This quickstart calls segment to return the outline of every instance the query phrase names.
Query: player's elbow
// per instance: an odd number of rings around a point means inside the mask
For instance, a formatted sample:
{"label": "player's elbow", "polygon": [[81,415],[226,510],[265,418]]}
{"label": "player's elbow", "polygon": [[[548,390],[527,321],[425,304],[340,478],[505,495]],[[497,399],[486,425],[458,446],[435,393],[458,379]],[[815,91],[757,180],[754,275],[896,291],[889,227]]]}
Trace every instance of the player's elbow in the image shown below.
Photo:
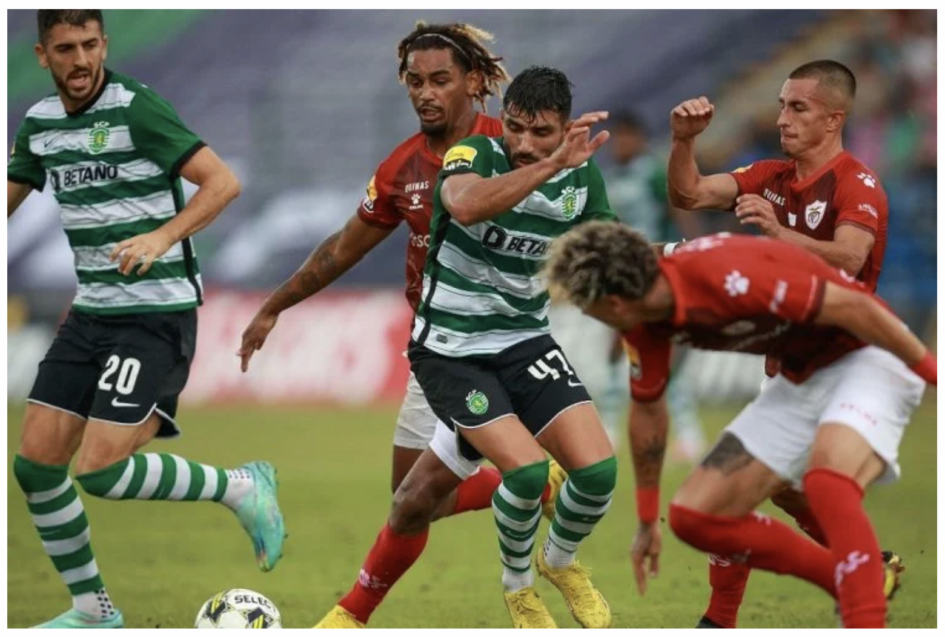
{"label": "player's elbow", "polygon": [[449,214],[456,222],[465,227],[478,222],[478,216],[477,211],[474,206],[466,205],[459,202],[451,202],[447,207]]}
{"label": "player's elbow", "polygon": [[227,174],[225,176],[224,190],[227,201],[231,202],[240,196],[242,192],[242,185],[240,181],[231,170],[227,170]]}

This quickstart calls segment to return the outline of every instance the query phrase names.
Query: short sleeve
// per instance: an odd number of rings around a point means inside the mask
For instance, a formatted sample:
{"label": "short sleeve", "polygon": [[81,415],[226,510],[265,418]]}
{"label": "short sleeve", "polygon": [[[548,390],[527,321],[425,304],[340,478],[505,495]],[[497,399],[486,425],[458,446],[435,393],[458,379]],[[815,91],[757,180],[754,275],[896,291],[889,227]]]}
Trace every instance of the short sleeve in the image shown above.
{"label": "short sleeve", "polygon": [[865,171],[847,173],[837,188],[836,198],[837,216],[836,227],[843,225],[853,225],[876,235],[880,233],[880,229],[885,223],[888,218],[888,203],[886,195],[875,175]]}
{"label": "short sleeve", "polygon": [[495,152],[492,146],[492,141],[487,136],[475,136],[463,140],[448,150],[443,159],[443,164],[438,176],[441,180],[453,175],[475,173],[484,178],[489,178],[493,176],[494,162],[494,156]]}
{"label": "short sleeve", "polygon": [[762,194],[765,183],[783,163],[776,160],[761,160],[748,165],[748,166],[738,168],[729,173],[735,179],[738,189],[738,195],[753,194],[761,195]]}
{"label": "short sleeve", "polygon": [[622,334],[624,348],[631,364],[630,383],[631,394],[633,399],[640,402],[652,402],[660,398],[665,391],[670,378],[671,342],[665,335],[656,334],[651,327],[644,324]]}
{"label": "short sleeve", "polygon": [[589,178],[587,199],[585,207],[581,217],[581,221],[617,221],[617,215],[610,205],[606,190],[606,186],[601,171],[592,158],[588,163]]}
{"label": "short sleeve", "polygon": [[32,186],[36,191],[43,191],[46,180],[46,174],[39,158],[30,151],[29,136],[26,122],[17,131],[14,144],[8,162],[8,181]]}
{"label": "short sleeve", "polygon": [[368,225],[384,229],[392,229],[397,227],[403,219],[392,198],[392,184],[389,176],[386,162],[382,162],[367,186],[366,193],[359,206],[357,213],[360,219]]}
{"label": "short sleeve", "polygon": [[184,164],[206,144],[185,126],[171,105],[152,91],[143,87],[137,91],[128,110],[129,125],[132,139],[137,151],[156,164],[168,175],[177,175]]}

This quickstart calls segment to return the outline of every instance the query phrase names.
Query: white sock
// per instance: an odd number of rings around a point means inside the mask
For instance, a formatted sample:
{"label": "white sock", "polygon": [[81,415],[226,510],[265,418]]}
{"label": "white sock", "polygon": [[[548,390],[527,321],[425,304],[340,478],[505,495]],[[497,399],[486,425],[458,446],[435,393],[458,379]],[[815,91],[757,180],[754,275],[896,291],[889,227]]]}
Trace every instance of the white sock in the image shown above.
{"label": "white sock", "polygon": [[542,548],[546,564],[553,569],[561,569],[569,566],[574,562],[575,556],[575,552],[566,552],[548,538],[545,542]]}
{"label": "white sock", "polygon": [[73,603],[73,608],[90,616],[101,619],[108,619],[116,614],[116,610],[107,593],[105,587],[99,590],[81,594],[72,597]]}
{"label": "white sock", "polygon": [[534,585],[534,574],[530,567],[527,571],[518,571],[504,567],[502,579],[503,587],[506,592],[516,592],[522,589]]}
{"label": "white sock", "polygon": [[228,480],[226,489],[221,501],[225,505],[232,510],[237,510],[243,500],[254,488],[254,482],[251,473],[247,470],[243,468],[225,470]]}

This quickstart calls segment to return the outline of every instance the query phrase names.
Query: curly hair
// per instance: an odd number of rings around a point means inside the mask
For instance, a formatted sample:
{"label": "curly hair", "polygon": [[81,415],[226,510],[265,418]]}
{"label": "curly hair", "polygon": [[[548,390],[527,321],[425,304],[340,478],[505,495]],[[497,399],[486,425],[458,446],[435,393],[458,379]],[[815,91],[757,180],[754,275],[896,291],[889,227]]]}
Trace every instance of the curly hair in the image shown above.
{"label": "curly hair", "polygon": [[642,299],[650,290],[657,278],[658,270],[657,258],[652,247],[643,235],[620,223],[596,221],[581,225],[558,238],[551,246],[545,270],[553,295],[562,297],[581,308],[586,308],[607,295],[617,295],[632,300]]}
{"label": "curly hair", "polygon": [[501,84],[510,80],[509,75],[501,63],[503,58],[495,55],[483,44],[493,40],[492,34],[469,24],[461,23],[439,24],[429,24],[418,20],[413,31],[399,42],[397,50],[399,62],[398,78],[403,82],[407,71],[407,60],[410,52],[433,49],[451,49],[454,53],[453,58],[466,72],[477,71],[483,75],[483,81],[476,99],[484,110],[489,97],[495,95],[501,96]]}

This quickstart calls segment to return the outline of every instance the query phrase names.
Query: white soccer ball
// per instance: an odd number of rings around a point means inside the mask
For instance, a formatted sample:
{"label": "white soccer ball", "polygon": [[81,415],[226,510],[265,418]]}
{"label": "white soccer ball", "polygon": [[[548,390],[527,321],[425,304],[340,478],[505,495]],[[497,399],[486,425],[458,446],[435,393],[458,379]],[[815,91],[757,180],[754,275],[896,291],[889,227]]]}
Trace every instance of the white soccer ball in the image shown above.
{"label": "white soccer ball", "polygon": [[203,629],[262,628],[281,628],[281,614],[272,601],[255,591],[244,589],[230,589],[216,595],[203,604],[195,620],[195,628]]}

